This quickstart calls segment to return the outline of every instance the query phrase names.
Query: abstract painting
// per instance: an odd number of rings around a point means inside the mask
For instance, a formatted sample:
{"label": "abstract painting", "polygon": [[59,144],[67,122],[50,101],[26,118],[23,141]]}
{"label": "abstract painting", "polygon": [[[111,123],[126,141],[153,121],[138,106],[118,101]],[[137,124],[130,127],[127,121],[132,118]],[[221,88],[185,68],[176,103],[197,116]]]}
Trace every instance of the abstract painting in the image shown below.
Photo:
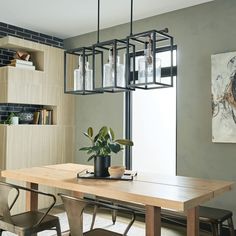
{"label": "abstract painting", "polygon": [[225,53],[213,55],[211,56],[212,68],[212,85],[211,83],[212,91],[212,142],[232,143],[236,143],[236,52],[231,52],[229,53]]}

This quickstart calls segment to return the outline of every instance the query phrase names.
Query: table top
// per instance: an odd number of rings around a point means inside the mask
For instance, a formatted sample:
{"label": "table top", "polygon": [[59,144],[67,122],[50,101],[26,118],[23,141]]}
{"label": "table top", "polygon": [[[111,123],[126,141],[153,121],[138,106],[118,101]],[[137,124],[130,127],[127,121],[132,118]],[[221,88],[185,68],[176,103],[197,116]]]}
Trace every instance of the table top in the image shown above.
{"label": "table top", "polygon": [[194,207],[207,201],[215,197],[224,192],[231,190],[235,182],[225,181],[200,179],[196,178],[180,176],[166,176],[155,174],[141,173],[140,171],[133,181],[106,180],[82,179],[77,179],[77,173],[85,169],[92,170],[92,166],[82,165],[70,163],[60,164],[40,167],[36,167],[14,170],[5,170],[1,171],[1,176],[12,179],[19,180],[49,186],[85,193],[93,194],[99,196],[127,202],[132,202],[141,204],[166,208],[178,211],[185,211],[190,208]]}

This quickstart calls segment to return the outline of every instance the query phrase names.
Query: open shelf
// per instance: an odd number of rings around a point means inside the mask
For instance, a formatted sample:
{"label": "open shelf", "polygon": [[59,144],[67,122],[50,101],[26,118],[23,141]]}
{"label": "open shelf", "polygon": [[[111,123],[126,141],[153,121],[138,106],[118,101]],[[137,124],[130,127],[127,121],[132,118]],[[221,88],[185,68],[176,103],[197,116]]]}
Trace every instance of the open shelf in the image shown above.
{"label": "open shelf", "polygon": [[[45,58],[43,46],[41,46],[41,44],[26,40],[10,36],[5,37],[1,38],[0,39],[0,48],[10,49],[14,51],[25,51],[31,54],[31,59],[37,71],[44,71],[44,56]],[[27,70],[29,69],[25,69],[23,70]]]}

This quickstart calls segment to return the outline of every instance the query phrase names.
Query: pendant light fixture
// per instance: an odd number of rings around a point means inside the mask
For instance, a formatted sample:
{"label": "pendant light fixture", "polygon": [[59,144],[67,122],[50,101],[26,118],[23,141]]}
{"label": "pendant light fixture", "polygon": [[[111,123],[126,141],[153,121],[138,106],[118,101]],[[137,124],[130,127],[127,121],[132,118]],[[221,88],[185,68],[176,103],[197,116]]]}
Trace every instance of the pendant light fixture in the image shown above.
{"label": "pendant light fixture", "polygon": [[[130,51],[134,52],[134,48],[130,43],[129,47],[127,40],[118,39],[114,39],[101,42],[99,41],[100,5],[100,0],[98,0],[98,16],[97,43],[93,45],[93,70],[96,71],[96,76],[94,72],[94,78],[98,83],[95,89],[96,91],[105,92],[121,92],[129,90],[133,90],[129,85],[129,81],[127,78],[129,77],[129,73],[126,62],[129,60],[128,53],[128,46]],[[100,51],[100,54],[96,53]]]}
{"label": "pendant light fixture", "polygon": [[[173,37],[168,35],[168,28],[160,31],[155,30],[151,30],[144,32],[133,34],[133,0],[131,0],[131,8],[130,31],[130,36],[127,37],[128,46],[127,51],[130,60],[133,61],[131,71],[131,66],[128,66],[128,73],[132,73],[136,75],[130,79],[130,87],[134,88],[145,89],[153,89],[171,87],[173,86]],[[158,48],[162,48],[167,47],[170,53],[169,55],[170,69],[169,77],[162,77],[161,68],[162,70],[161,60],[158,56]],[[129,48],[129,44],[134,45],[135,52],[130,52]]]}
{"label": "pendant light fixture", "polygon": [[[97,42],[91,46],[74,49],[65,51],[64,56],[64,91],[71,94],[80,95],[94,94],[106,92],[122,92],[132,90],[136,88],[143,89],[150,89],[170,87],[173,87],[173,37],[169,36],[167,29],[159,31],[154,30],[133,34],[133,0],[131,0],[130,29],[130,35],[123,39],[114,39],[101,42],[99,41],[100,27],[100,0],[98,0],[97,40]],[[170,77],[161,77],[162,72],[161,61],[157,53],[159,47],[167,47],[170,52]]]}
{"label": "pendant light fixture", "polygon": [[[93,46],[88,47],[82,47],[65,51],[64,54],[64,92],[67,93],[77,95],[87,95],[101,93],[104,91],[96,89],[96,82],[95,78],[96,74],[94,61],[95,57],[100,57],[100,64],[103,60],[103,53],[93,48]],[[99,41],[99,33],[100,11],[100,0],[98,0],[98,21],[97,38],[98,43]],[[104,65],[102,64],[99,66],[101,67]]]}

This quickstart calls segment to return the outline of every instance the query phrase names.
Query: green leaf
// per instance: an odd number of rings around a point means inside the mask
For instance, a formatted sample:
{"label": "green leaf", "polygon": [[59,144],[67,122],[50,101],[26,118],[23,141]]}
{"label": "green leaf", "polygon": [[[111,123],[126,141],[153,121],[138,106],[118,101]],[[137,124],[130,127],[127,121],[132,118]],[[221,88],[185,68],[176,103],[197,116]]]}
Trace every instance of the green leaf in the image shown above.
{"label": "green leaf", "polygon": [[93,158],[97,156],[95,155],[93,155],[89,157],[87,161],[89,161],[93,159]]}
{"label": "green leaf", "polygon": [[87,131],[87,133],[92,139],[93,133],[93,128],[91,127],[89,127]]}
{"label": "green leaf", "polygon": [[114,137],[114,131],[110,128],[108,129],[108,133],[109,135],[111,140],[114,140],[115,135]]}
{"label": "green leaf", "polygon": [[92,147],[83,147],[78,150],[82,151],[87,151],[92,149]]}
{"label": "green leaf", "polygon": [[94,143],[96,143],[99,137],[99,134],[97,134],[94,138]]}
{"label": "green leaf", "polygon": [[110,148],[112,152],[117,153],[121,150],[121,148],[119,144],[117,143],[111,143],[113,144],[109,144],[109,148]]}
{"label": "green leaf", "polygon": [[108,132],[108,128],[105,126],[103,126],[99,131],[99,135],[102,137],[104,137]]}
{"label": "green leaf", "polygon": [[118,139],[114,141],[122,145],[133,146],[134,145],[132,141],[131,140],[123,139]]}
{"label": "green leaf", "polygon": [[93,144],[93,140],[92,137],[90,137],[88,133],[84,132],[83,133],[84,135],[90,139]]}

